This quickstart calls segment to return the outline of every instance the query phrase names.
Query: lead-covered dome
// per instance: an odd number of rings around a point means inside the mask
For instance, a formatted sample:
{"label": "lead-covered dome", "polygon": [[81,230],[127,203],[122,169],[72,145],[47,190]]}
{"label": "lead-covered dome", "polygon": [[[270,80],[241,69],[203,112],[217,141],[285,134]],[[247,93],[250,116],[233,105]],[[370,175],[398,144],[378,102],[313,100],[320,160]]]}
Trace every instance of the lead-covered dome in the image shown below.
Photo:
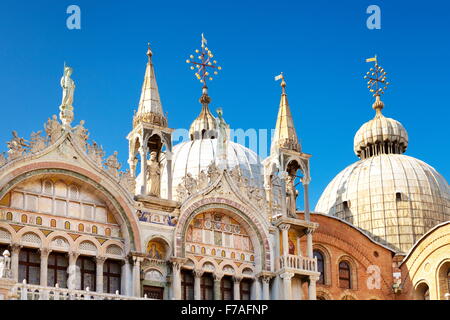
{"label": "lead-covered dome", "polygon": [[[188,174],[197,179],[201,171],[207,172],[208,168],[211,163],[219,164],[217,153],[217,147],[218,139],[197,139],[195,140],[186,142],[176,145],[173,150],[172,163],[172,195],[175,200],[177,197],[177,187]],[[263,167],[259,158],[255,152],[237,143],[228,140],[227,145],[225,167],[230,170],[238,166],[241,174],[255,187],[263,187]],[[167,177],[166,162],[163,160],[162,164],[163,168],[162,181],[166,181]],[[161,187],[161,197],[167,197],[167,187],[163,184]]]}
{"label": "lead-covered dome", "polygon": [[427,164],[415,158],[404,155],[392,154],[381,154],[352,164],[337,175],[329,184],[321,196],[316,206],[315,211],[339,217],[366,231],[375,238],[390,245],[395,249],[405,252],[426,232],[434,226],[450,219],[450,190],[447,182],[436,170]]}
{"label": "lead-covered dome", "polygon": [[[322,194],[314,211],[339,217],[364,230],[375,239],[403,252],[408,251],[419,238],[435,225],[450,219],[450,188],[445,179],[433,168],[424,162],[409,156],[403,155],[408,145],[408,135],[402,124],[396,120],[384,117],[381,111],[384,105],[380,98],[381,90],[377,89],[375,94],[376,100],[372,107],[376,110],[375,118],[364,124],[357,132],[354,139],[354,151],[361,160],[349,166],[341,172],[331,181]],[[378,77],[373,72],[369,82],[369,89],[376,81],[384,83],[386,78]]]}

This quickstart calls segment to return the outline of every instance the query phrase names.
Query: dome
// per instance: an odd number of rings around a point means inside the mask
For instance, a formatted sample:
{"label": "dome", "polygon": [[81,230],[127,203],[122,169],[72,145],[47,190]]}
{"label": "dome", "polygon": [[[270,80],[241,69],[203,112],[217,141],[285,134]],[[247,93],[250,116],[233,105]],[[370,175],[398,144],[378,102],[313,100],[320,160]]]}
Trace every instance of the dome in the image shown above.
{"label": "dome", "polygon": [[366,231],[372,236],[398,250],[405,252],[426,232],[434,226],[450,219],[450,188],[445,179],[433,168],[424,162],[409,156],[398,154],[379,154],[352,164],[336,176],[329,184],[321,196],[316,206],[315,211],[339,217]]}
{"label": "dome", "polygon": [[[189,173],[194,178],[198,178],[201,171],[207,171],[209,165],[213,162],[218,164],[217,157],[217,139],[197,139],[176,145],[173,149],[172,164],[172,195],[175,200],[177,197],[176,187],[181,183],[183,178]],[[251,150],[239,144],[229,141],[227,143],[227,151],[226,168],[230,170],[238,166],[242,175],[251,181],[251,185],[263,187],[263,167],[257,154]],[[161,197],[167,197],[167,187],[163,184],[161,187]],[[163,169],[162,181],[167,181],[167,170]],[[163,160],[162,164],[165,169],[165,161]]]}
{"label": "dome", "polygon": [[373,155],[390,153],[401,154],[406,151],[408,144],[408,136],[407,132],[401,123],[393,119],[386,117],[380,112],[384,105],[378,96],[373,106],[376,111],[375,118],[362,125],[355,135],[354,140],[354,151],[356,155],[362,159],[364,159]]}

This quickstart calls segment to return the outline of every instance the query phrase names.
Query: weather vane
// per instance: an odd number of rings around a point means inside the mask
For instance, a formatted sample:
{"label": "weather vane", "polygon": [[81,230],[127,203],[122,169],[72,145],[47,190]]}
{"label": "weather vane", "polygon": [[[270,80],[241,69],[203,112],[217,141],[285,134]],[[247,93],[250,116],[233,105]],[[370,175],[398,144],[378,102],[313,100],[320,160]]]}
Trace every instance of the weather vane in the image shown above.
{"label": "weather vane", "polygon": [[385,80],[387,80],[386,75],[387,74],[381,66],[379,66],[376,54],[375,57],[366,59],[366,62],[375,62],[374,68],[370,68],[370,69],[363,78],[368,80],[368,88],[374,97],[380,97],[381,94],[384,94],[387,88],[390,83]]}
{"label": "weather vane", "polygon": [[207,45],[207,41],[202,33],[201,47],[200,51],[199,49],[195,50],[195,54],[199,56],[190,55],[190,59],[186,59],[186,63],[191,64],[191,70],[196,70],[195,75],[200,82],[202,83],[204,88],[208,87],[205,82],[213,80],[213,76],[211,72],[215,75],[217,75],[219,70],[221,70],[221,67],[217,65],[217,61],[213,60],[213,53],[208,49]]}

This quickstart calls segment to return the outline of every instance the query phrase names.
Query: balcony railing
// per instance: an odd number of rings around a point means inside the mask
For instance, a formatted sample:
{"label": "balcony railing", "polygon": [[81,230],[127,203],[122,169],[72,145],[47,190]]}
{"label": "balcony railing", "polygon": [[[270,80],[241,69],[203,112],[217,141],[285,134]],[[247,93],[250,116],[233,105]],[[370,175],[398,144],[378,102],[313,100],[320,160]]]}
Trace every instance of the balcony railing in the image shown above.
{"label": "balcony railing", "polygon": [[299,270],[297,271],[317,272],[317,259],[316,257],[312,258],[295,255],[284,255],[279,258],[280,265],[280,269],[290,269]]}
{"label": "balcony railing", "polygon": [[27,284],[24,279],[24,283],[17,283],[11,290],[11,298],[17,300],[153,300],[146,297],[136,297],[120,295],[118,291],[114,294],[91,292],[88,287],[84,290],[75,290],[56,287],[47,287]]}

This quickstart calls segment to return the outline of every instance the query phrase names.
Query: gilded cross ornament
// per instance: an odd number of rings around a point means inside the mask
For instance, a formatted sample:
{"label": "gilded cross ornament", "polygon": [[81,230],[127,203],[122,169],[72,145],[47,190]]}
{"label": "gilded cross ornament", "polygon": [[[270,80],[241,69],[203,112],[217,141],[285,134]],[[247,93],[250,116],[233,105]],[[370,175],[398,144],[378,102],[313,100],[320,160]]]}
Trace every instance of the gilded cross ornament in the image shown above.
{"label": "gilded cross ornament", "polygon": [[378,58],[375,54],[375,57],[366,59],[366,62],[375,62],[374,67],[369,70],[363,78],[368,80],[367,84],[370,92],[373,93],[373,96],[376,97],[384,94],[387,88],[390,83],[387,80],[387,74],[384,70],[378,63]]}
{"label": "gilded cross ornament", "polygon": [[218,75],[218,71],[222,68],[218,66],[217,61],[212,59],[214,56],[212,52],[207,46],[207,41],[202,32],[201,49],[196,49],[194,54],[190,55],[189,59],[186,60],[186,63],[191,64],[190,70],[195,70],[195,75],[198,80],[203,84],[203,87],[206,87],[206,81],[213,81],[213,75]]}

